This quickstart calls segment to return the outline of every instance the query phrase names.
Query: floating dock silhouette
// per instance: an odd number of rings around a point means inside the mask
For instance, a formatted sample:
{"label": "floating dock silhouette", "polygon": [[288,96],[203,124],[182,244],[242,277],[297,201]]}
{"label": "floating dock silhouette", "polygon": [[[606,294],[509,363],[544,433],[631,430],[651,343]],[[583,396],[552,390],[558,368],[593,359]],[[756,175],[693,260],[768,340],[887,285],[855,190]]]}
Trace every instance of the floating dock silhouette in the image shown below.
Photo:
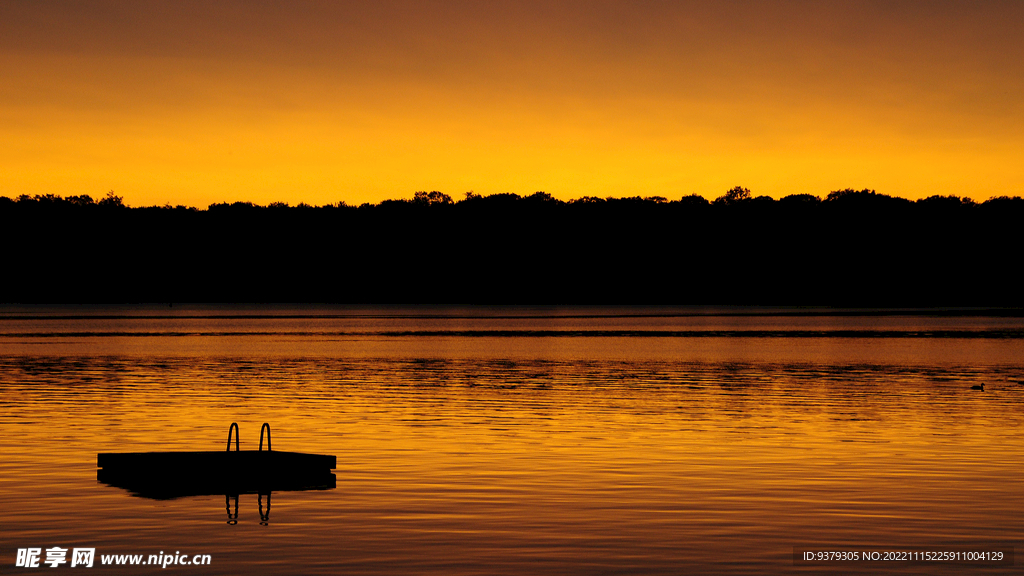
{"label": "floating dock silhouette", "polygon": [[[127,490],[136,495],[156,499],[170,499],[188,496],[211,495],[268,494],[273,491],[324,490],[336,488],[336,478],[332,471],[336,466],[336,456],[271,450],[269,423],[262,426],[259,450],[239,451],[238,424],[232,423],[229,431],[227,451],[101,453],[97,454],[97,481]],[[263,450],[263,432],[267,433],[267,450]],[[230,450],[233,431],[236,450]]]}

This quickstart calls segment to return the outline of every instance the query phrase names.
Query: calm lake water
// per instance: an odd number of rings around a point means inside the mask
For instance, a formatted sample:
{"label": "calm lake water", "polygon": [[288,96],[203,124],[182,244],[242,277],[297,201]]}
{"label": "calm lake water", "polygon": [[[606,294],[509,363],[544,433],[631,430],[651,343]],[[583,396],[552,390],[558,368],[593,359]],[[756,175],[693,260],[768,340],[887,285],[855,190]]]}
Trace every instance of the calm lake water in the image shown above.
{"label": "calm lake water", "polygon": [[[1016,317],[897,315],[825,315],[805,310],[622,308],[471,308],[177,307],[0,307],[0,572],[15,573],[17,548],[95,547],[95,572],[219,574],[785,574],[794,573],[1017,574],[1020,566],[938,563],[793,564],[794,547],[848,550],[1024,550],[1024,319]],[[255,449],[263,421],[272,425],[274,449],[337,455],[336,489],[273,493],[269,516],[259,516],[267,497],[239,495],[237,523],[230,523],[224,494],[154,501],[96,481],[97,452],[224,449],[229,423],[239,422],[243,449]],[[210,566],[100,566],[100,554],[211,554]]]}

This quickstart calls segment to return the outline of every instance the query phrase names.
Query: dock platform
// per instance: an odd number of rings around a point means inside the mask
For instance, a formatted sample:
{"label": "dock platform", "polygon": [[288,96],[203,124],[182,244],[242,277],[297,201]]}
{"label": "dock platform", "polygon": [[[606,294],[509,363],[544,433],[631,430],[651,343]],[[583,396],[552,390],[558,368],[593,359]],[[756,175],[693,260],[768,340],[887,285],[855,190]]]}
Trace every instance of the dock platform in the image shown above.
{"label": "dock platform", "polygon": [[[268,439],[268,450],[262,450],[262,429],[260,450],[239,451],[237,436],[234,451],[202,451],[101,453],[97,454],[97,481],[128,490],[136,495],[160,499],[168,499],[186,496],[262,493],[280,491],[332,489],[336,487],[336,478],[332,471],[336,466],[336,456],[295,452],[270,450],[269,425],[264,424]],[[231,430],[237,430],[237,424],[232,424]],[[228,448],[231,443],[231,432],[229,432]]]}

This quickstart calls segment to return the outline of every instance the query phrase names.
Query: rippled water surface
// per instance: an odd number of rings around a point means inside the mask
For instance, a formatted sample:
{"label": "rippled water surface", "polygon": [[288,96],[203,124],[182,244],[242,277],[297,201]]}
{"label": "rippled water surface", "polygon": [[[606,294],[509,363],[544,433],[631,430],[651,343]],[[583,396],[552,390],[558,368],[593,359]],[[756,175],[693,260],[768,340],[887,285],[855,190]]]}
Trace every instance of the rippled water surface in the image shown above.
{"label": "rippled water surface", "polygon": [[[210,553],[210,567],[167,567],[167,571],[209,574],[541,574],[818,573],[829,567],[793,565],[794,546],[877,549],[1024,548],[1024,321],[1014,316],[824,315],[809,311],[645,309],[439,309],[175,307],[161,308],[11,308],[0,312],[0,572],[14,572],[16,548],[95,547],[98,554]],[[261,422],[271,422],[275,449],[337,455],[337,489],[272,493],[269,516],[259,516],[268,497],[238,496],[238,523],[230,524],[224,494],[152,501],[96,481],[97,452],[223,449],[230,422],[240,423],[243,449],[255,449]],[[871,565],[843,564],[841,572],[931,574],[982,571],[977,565]],[[149,573],[160,567],[95,567],[95,572]],[[1016,573],[1020,566],[984,568],[986,574]]]}

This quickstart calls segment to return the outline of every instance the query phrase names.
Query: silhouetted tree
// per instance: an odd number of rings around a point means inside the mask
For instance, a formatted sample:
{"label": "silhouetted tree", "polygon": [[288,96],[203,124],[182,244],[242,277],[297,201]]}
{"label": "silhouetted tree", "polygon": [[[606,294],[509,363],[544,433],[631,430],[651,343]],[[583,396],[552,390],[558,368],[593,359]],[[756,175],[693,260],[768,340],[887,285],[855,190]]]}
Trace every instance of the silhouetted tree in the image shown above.
{"label": "silhouetted tree", "polygon": [[716,204],[723,204],[728,205],[751,199],[751,193],[749,189],[739,186],[737,186],[727,191],[723,196],[718,197],[714,202]]}
{"label": "silhouetted tree", "polygon": [[87,195],[80,195],[78,196],[71,196],[67,197],[67,201],[72,204],[79,206],[86,206],[94,204],[94,201],[91,196]]}
{"label": "silhouetted tree", "polygon": [[413,202],[417,204],[430,205],[449,205],[453,204],[453,200],[449,195],[436,191],[427,192],[423,191],[419,191],[414,194]]}
{"label": "silhouetted tree", "polygon": [[710,202],[702,196],[695,194],[689,194],[691,195],[684,196],[679,200],[679,204],[685,206],[709,206]]}
{"label": "silhouetted tree", "polygon": [[110,207],[116,207],[120,208],[124,206],[122,197],[115,194],[113,190],[110,190],[102,200],[100,200],[98,204],[101,206]]}
{"label": "silhouetted tree", "polygon": [[809,194],[792,194],[781,198],[779,202],[789,205],[796,204],[815,205],[820,203],[821,199],[817,196]]}
{"label": "silhouetted tree", "polygon": [[554,202],[560,202],[548,193],[541,191],[539,191],[526,197],[525,196],[525,200],[532,202],[538,202],[543,203]]}

